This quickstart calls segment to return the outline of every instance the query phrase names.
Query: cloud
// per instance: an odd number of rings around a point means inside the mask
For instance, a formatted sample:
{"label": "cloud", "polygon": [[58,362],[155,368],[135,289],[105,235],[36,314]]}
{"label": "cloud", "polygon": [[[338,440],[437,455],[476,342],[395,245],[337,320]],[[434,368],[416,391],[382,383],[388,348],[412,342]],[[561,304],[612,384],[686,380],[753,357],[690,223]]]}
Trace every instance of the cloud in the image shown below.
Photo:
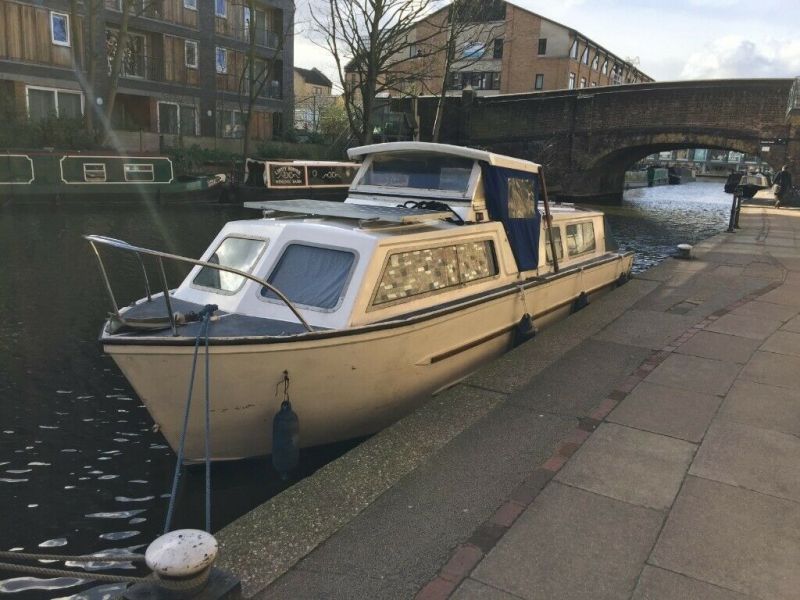
{"label": "cloud", "polygon": [[692,53],[684,64],[681,74],[681,78],[690,79],[779,77],[793,77],[800,74],[800,41],[794,40],[790,41],[769,39],[757,42],[738,36],[725,36],[707,44],[703,50]]}

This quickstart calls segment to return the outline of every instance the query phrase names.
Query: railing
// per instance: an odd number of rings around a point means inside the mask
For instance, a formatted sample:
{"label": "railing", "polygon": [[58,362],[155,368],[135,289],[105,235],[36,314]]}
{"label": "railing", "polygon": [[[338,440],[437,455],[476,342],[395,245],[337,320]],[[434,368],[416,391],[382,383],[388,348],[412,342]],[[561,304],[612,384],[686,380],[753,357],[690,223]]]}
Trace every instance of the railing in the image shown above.
{"label": "railing", "polygon": [[142,255],[146,255],[156,257],[169,321],[174,336],[178,336],[175,315],[172,310],[168,284],[164,267],[163,259],[200,266],[235,274],[257,283],[273,292],[290,310],[308,332],[313,332],[311,327],[288,298],[279,290],[266,281],[249,273],[234,268],[135,246],[123,241],[104,236],[92,235],[82,236],[89,242],[97,258],[101,274],[115,314],[119,318],[121,318],[118,305],[109,280],[106,269],[96,244],[110,246],[136,255],[142,270],[147,301],[153,301],[149,279]]}
{"label": "railing", "polygon": [[[193,86],[199,86],[199,70],[179,64],[168,64],[162,57],[136,55],[124,57],[120,67],[120,77],[129,80],[144,80],[165,83],[174,83]],[[110,57],[109,62],[114,59]]]}
{"label": "railing", "polygon": [[[217,90],[235,93],[248,94],[250,85],[250,82],[246,74],[243,78],[241,73],[217,73]],[[264,84],[258,95],[259,98],[263,98],[282,99],[282,85],[280,80],[272,80]],[[260,86],[262,82],[258,81],[253,85]]]}

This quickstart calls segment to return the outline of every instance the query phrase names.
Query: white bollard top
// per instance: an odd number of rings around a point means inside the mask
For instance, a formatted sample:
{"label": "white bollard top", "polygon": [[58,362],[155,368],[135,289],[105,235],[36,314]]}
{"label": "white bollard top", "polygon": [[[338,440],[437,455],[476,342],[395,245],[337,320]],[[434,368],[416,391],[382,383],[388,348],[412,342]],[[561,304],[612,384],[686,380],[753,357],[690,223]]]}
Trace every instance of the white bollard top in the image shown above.
{"label": "white bollard top", "polygon": [[693,246],[689,244],[683,243],[677,245],[677,248],[682,251],[691,251],[693,248]]}
{"label": "white bollard top", "polygon": [[214,563],[218,550],[218,544],[214,536],[202,530],[190,529],[183,529],[170,532],[159,537],[148,546],[145,555],[145,559],[147,566],[161,577],[170,578],[188,577],[199,573]]}

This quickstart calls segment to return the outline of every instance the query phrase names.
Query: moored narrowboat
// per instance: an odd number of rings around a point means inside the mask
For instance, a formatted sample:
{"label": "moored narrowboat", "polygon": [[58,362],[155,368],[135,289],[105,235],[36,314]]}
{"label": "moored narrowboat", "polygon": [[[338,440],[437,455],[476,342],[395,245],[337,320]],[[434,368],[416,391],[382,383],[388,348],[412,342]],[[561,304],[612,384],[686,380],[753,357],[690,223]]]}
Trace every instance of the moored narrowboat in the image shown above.
{"label": "moored narrowboat", "polygon": [[243,184],[232,186],[231,193],[236,202],[247,202],[295,199],[299,198],[334,201],[344,201],[347,196],[348,190],[359,168],[359,163],[350,162],[302,160],[261,160],[249,158],[245,161],[244,179]]}
{"label": "moored narrowboat", "polygon": [[222,183],[227,179],[224,175],[175,177],[171,159],[163,156],[124,156],[109,154],[66,154],[42,152],[0,154],[0,201],[18,201],[47,200],[112,202],[150,199],[163,200],[218,201]]}

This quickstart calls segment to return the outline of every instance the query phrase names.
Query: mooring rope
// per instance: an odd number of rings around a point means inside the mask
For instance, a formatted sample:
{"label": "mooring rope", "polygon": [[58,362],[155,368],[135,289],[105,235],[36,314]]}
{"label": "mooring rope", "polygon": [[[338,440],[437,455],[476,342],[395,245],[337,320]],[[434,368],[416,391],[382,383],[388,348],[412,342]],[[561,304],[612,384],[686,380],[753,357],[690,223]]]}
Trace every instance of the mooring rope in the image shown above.
{"label": "mooring rope", "polygon": [[36,560],[70,561],[75,562],[117,562],[121,563],[126,562],[144,562],[146,556],[137,554],[94,555],[80,555],[74,556],[68,555],[42,554],[28,553],[9,551],[0,551],[0,558],[5,559]]}
{"label": "mooring rope", "polygon": [[165,521],[164,533],[169,533],[176,501],[178,484],[181,474],[190,412],[200,343],[201,339],[205,338],[206,352],[206,443],[206,517],[207,532],[210,531],[210,463],[208,455],[209,437],[209,422],[210,416],[208,384],[209,380],[208,367],[209,362],[208,347],[208,332],[211,316],[217,309],[217,305],[206,305],[197,315],[202,318],[202,324],[195,341],[189,385],[179,446],[173,479],[169,504]]}
{"label": "mooring rope", "polygon": [[129,576],[121,576],[87,572],[80,572],[58,569],[54,569],[42,567],[0,562],[0,570],[27,574],[44,577],[74,577],[80,580],[114,583],[140,583],[148,580],[149,578]]}

